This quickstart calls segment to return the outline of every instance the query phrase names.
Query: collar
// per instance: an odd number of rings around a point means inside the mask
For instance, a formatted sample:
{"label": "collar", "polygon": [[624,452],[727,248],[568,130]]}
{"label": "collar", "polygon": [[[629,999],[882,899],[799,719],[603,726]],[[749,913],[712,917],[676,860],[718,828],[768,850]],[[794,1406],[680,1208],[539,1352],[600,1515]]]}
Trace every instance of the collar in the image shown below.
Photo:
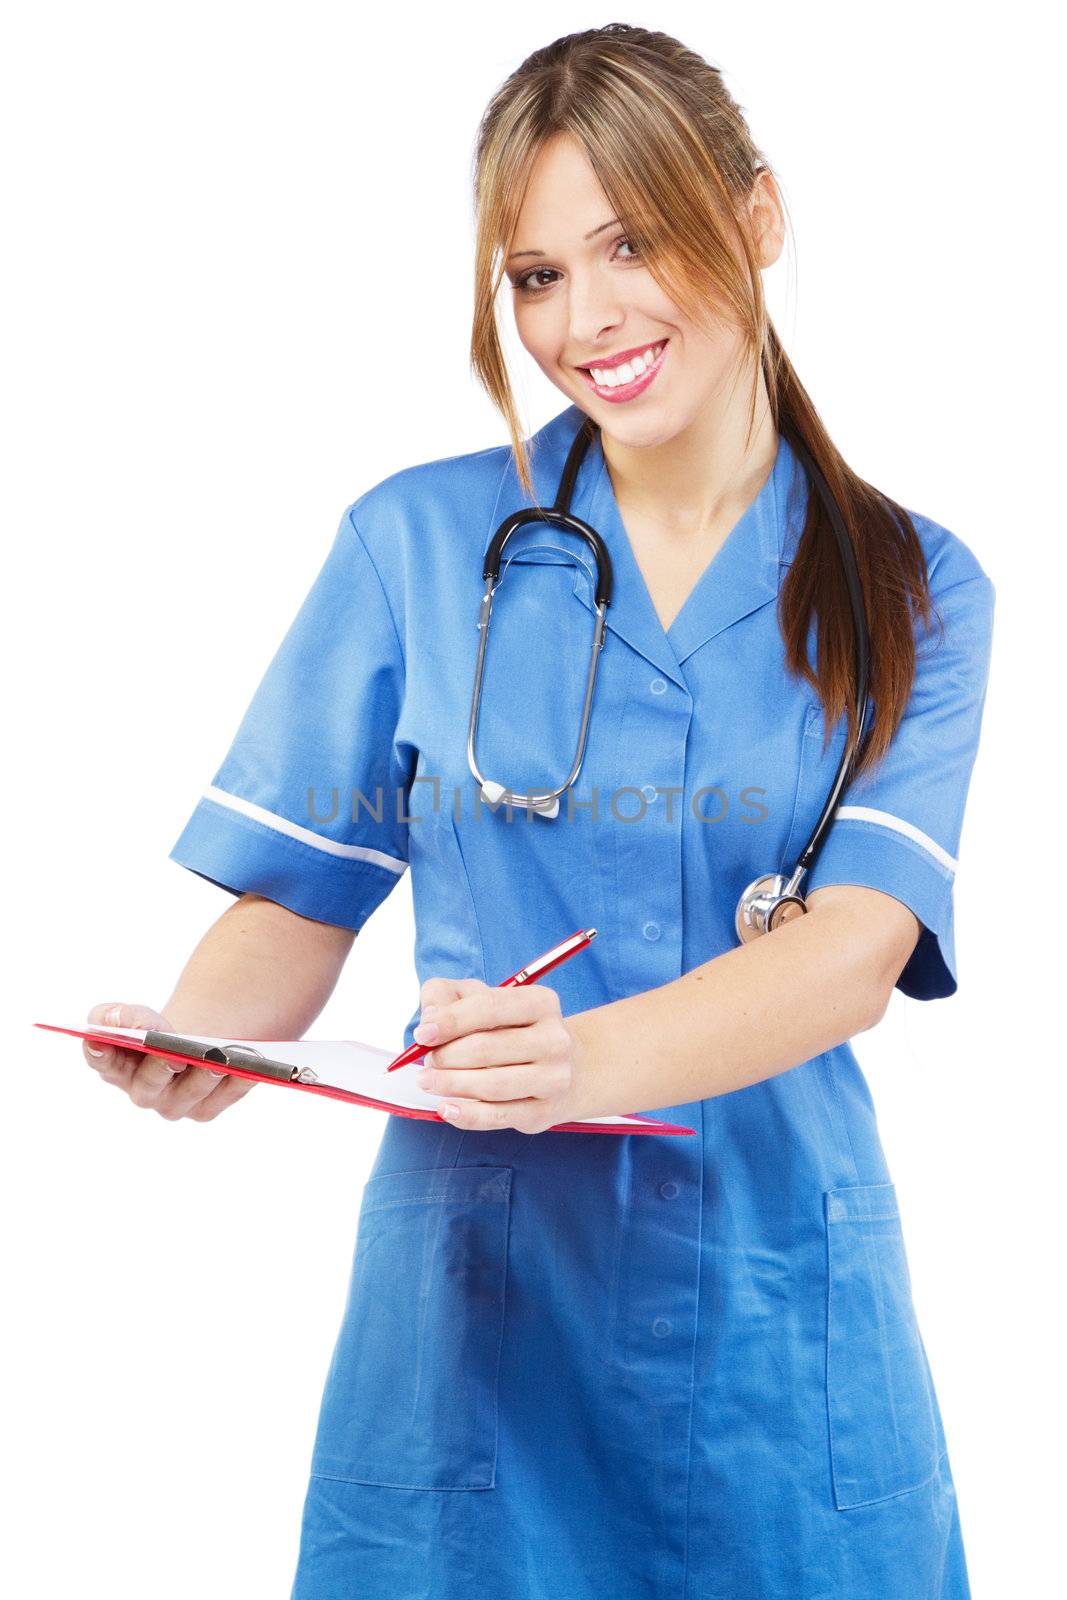
{"label": "collar", "polygon": [[[606,615],[606,626],[678,686],[688,688],[680,666],[693,652],[740,619],[778,599],[783,568],[787,566],[804,518],[806,476],[782,434],[772,472],[697,580],[669,629],[664,631],[623,524],[606,464],[598,430],[585,455],[576,482],[571,509],[599,532],[611,556],[615,580],[613,598]],[[529,441],[535,490],[542,503],[553,504],[566,453],[586,414],[574,404],[554,418]],[[594,611],[590,550],[574,539],[575,551],[580,555],[573,593],[592,615]],[[553,531],[555,544],[570,544],[570,536]]]}

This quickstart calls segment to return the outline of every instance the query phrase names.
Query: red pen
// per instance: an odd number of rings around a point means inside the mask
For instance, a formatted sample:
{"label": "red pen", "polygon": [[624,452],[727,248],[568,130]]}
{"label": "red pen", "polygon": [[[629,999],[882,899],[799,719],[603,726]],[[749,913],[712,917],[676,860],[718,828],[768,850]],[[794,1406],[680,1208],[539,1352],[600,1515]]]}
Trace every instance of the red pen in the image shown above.
{"label": "red pen", "polygon": [[[500,988],[523,985],[536,980],[586,947],[596,935],[597,929],[589,928],[578,932],[532,961],[499,984]],[[414,1043],[398,1055],[385,1070],[390,1071],[418,1059],[434,1046],[427,1044]]]}

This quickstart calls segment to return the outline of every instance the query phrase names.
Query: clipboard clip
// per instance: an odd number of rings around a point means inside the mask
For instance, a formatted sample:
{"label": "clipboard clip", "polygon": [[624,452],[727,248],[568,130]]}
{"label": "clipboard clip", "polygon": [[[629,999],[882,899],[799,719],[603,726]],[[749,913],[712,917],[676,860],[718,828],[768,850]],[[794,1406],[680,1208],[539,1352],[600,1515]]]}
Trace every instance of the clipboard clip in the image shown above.
{"label": "clipboard clip", "polygon": [[268,1058],[250,1045],[204,1046],[203,1042],[158,1031],[148,1030],[143,1044],[146,1049],[157,1048],[181,1055],[190,1056],[206,1064],[238,1067],[245,1066],[265,1077],[279,1081],[312,1084],[318,1082],[318,1074],[308,1067],[300,1067]]}

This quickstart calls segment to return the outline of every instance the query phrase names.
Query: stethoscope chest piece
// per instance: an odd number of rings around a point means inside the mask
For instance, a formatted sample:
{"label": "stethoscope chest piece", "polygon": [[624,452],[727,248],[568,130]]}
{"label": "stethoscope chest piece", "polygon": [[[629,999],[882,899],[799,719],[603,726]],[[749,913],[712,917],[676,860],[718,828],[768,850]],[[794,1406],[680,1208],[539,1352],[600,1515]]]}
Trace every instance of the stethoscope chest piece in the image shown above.
{"label": "stethoscope chest piece", "polygon": [[806,913],[807,907],[802,895],[789,892],[791,881],[781,874],[766,874],[750,883],[739,900],[735,915],[735,929],[740,943],[746,943]]}

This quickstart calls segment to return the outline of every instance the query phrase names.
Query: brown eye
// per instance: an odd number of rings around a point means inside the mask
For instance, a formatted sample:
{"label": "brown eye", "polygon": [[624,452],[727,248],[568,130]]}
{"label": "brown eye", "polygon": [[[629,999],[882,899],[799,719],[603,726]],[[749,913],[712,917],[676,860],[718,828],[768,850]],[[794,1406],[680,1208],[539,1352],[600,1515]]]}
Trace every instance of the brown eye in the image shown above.
{"label": "brown eye", "polygon": [[548,284],[532,284],[530,279],[547,274],[554,275],[554,269],[541,268],[533,269],[514,280],[514,286],[520,293],[535,294],[551,286]]}

